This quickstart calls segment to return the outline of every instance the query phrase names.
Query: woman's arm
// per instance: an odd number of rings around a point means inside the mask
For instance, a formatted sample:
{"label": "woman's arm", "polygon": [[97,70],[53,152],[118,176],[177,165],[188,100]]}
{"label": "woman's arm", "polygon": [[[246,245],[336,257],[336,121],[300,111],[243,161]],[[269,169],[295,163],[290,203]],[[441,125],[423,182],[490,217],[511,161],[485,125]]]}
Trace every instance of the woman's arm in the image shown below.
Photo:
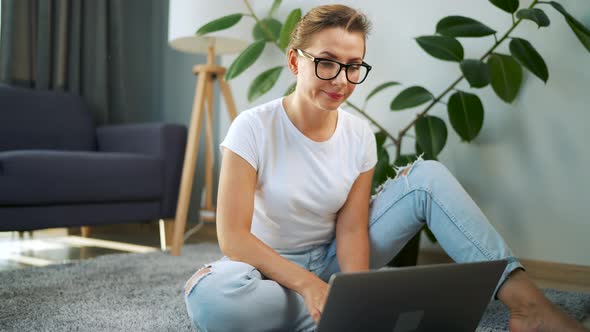
{"label": "woman's arm", "polygon": [[374,169],[375,168],[360,174],[354,183],[350,191],[346,201],[338,214],[336,226],[336,234],[337,256],[341,271],[345,272],[366,271],[369,269],[369,235],[368,231],[369,207],[370,192]]}
{"label": "woman's arm", "polygon": [[303,295],[304,291],[311,284],[317,284],[320,279],[312,273],[282,257],[277,252],[254,236],[250,231],[254,206],[254,197],[257,179],[255,169],[244,159],[229,149],[224,148],[220,174],[219,186],[217,202],[217,232],[219,244],[223,254],[233,260],[247,263],[258,269],[262,274],[278,283]]}

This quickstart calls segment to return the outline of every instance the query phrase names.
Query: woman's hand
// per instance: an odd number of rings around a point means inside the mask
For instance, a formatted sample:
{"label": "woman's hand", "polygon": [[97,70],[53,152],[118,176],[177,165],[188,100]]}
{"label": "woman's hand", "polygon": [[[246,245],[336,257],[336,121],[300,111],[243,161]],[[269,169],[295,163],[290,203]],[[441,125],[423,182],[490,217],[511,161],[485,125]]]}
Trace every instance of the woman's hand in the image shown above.
{"label": "woman's hand", "polygon": [[316,323],[318,322],[323,311],[324,306],[326,301],[328,290],[328,284],[316,276],[312,274],[306,282],[300,293],[303,297],[307,308],[309,313]]}

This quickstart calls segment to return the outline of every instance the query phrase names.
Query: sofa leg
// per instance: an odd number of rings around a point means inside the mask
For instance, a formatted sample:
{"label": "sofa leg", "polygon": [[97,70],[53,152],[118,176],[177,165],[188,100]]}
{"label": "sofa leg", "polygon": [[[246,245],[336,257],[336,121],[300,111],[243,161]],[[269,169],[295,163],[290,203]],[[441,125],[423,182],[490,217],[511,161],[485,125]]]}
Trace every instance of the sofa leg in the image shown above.
{"label": "sofa leg", "polygon": [[14,234],[17,233],[19,238],[19,240],[24,240],[26,234],[28,234],[28,237],[31,239],[33,239],[33,231],[18,231],[14,233],[12,233],[12,238],[14,241]]}
{"label": "sofa leg", "polygon": [[90,227],[88,226],[82,226],[81,229],[81,236],[84,237],[89,237],[90,235]]}
{"label": "sofa leg", "polygon": [[164,251],[169,247],[172,245],[172,241],[174,229],[174,220],[175,219],[172,218],[168,219],[160,219],[159,222],[160,245],[162,251]]}

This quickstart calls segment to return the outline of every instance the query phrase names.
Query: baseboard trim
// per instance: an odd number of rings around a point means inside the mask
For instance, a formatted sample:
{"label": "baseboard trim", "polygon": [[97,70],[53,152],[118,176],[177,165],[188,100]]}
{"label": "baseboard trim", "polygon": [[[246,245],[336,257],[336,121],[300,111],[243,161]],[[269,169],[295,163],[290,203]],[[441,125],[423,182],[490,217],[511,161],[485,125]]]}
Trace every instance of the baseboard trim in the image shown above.
{"label": "baseboard trim", "polygon": [[520,259],[521,262],[527,271],[530,277],[534,279],[538,279],[565,283],[578,285],[579,286],[590,287],[590,266],[577,265],[571,264],[526,259]]}
{"label": "baseboard trim", "polygon": [[[568,284],[572,284],[586,288],[590,288],[590,266],[579,265],[546,261],[526,259],[520,259],[520,261],[526,269],[529,276],[534,279]],[[452,262],[452,260],[444,251],[428,249],[420,250],[419,261],[426,264],[433,263],[443,263]]]}

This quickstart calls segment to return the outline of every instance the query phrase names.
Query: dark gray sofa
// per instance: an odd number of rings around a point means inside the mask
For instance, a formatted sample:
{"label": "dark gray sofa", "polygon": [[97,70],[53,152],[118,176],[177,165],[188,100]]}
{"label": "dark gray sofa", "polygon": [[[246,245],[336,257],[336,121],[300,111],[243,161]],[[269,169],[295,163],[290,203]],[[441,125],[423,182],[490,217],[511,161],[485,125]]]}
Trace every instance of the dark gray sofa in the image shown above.
{"label": "dark gray sofa", "polygon": [[184,125],[156,123],[95,127],[93,120],[82,98],[64,93],[32,90],[0,85],[0,231],[19,231],[49,228],[147,221],[174,217],[187,133]]}

